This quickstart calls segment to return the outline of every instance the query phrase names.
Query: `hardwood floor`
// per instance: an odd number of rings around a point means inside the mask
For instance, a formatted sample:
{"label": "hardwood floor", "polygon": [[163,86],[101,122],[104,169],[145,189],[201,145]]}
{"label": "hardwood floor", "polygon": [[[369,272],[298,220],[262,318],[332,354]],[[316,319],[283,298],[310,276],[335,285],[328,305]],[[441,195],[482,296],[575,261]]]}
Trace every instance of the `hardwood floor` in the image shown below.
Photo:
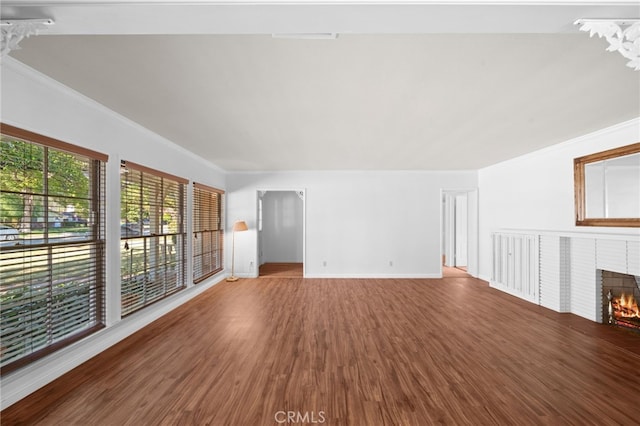
{"label": "hardwood floor", "polygon": [[286,411],[295,412],[293,420],[323,420],[330,425],[427,425],[431,424],[508,425],[631,425],[640,422],[640,335],[592,323],[569,314],[558,314],[491,289],[486,283],[470,278],[448,278],[437,280],[369,280],[260,278],[220,284],[1,413],[3,425],[34,424],[57,425],[270,425],[286,419]]}
{"label": "hardwood floor", "polygon": [[471,275],[467,273],[467,271],[459,268],[453,267],[448,267],[443,265],[442,269],[443,275],[444,278],[463,277],[471,277]]}
{"label": "hardwood floor", "polygon": [[259,277],[265,277],[290,278],[303,278],[303,263],[266,263],[261,265],[259,269]]}

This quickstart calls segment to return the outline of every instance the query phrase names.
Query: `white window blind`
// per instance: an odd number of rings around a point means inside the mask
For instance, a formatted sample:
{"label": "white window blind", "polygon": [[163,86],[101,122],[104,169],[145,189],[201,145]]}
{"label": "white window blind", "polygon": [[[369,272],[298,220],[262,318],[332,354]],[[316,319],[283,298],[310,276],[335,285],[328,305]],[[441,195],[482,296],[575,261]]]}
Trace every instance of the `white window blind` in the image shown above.
{"label": "white window blind", "polygon": [[14,370],[77,340],[103,327],[104,297],[104,263],[105,163],[108,159],[105,155],[8,125],[3,124],[0,155],[0,345],[2,373]]}
{"label": "white window blind", "polygon": [[223,269],[223,242],[222,213],[223,191],[194,182],[193,215],[193,282],[198,283]]}
{"label": "white window blind", "polygon": [[121,166],[121,291],[122,316],[125,316],[178,291],[185,287],[185,253],[186,235],[184,222],[187,180],[158,171],[134,163],[122,161]]}

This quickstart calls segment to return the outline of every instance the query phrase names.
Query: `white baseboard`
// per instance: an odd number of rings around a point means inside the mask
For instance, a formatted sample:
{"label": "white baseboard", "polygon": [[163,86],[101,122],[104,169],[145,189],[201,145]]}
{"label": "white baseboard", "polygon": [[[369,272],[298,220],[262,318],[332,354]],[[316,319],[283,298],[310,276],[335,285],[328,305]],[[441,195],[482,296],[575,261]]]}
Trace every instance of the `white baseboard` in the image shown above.
{"label": "white baseboard", "polygon": [[523,294],[508,288],[496,282],[490,281],[489,283],[490,287],[503,292],[510,295],[521,299],[537,305],[539,304],[538,301]]}
{"label": "white baseboard", "polygon": [[433,279],[442,278],[442,275],[438,273],[432,274],[307,274],[305,278],[334,279]]}
{"label": "white baseboard", "polygon": [[490,283],[491,282],[491,278],[490,276],[480,275],[479,274],[478,279],[488,282],[486,283]]}

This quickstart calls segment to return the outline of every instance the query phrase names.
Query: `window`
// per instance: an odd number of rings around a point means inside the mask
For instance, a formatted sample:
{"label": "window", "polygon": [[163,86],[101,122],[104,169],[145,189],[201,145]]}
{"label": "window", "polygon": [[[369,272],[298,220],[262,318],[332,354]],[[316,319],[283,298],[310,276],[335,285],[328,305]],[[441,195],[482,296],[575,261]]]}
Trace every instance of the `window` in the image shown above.
{"label": "window", "polygon": [[95,152],[11,126],[2,124],[0,158],[0,301],[1,364],[2,373],[14,370],[75,341],[103,327],[104,297],[104,183],[106,155]]}
{"label": "window", "polygon": [[186,202],[186,180],[133,163],[122,161],[121,166],[121,291],[122,316],[127,315],[178,291],[185,287],[185,227],[183,222]]}
{"label": "window", "polygon": [[193,219],[193,281],[197,283],[222,270],[223,252],[222,205],[223,191],[200,184],[194,182]]}

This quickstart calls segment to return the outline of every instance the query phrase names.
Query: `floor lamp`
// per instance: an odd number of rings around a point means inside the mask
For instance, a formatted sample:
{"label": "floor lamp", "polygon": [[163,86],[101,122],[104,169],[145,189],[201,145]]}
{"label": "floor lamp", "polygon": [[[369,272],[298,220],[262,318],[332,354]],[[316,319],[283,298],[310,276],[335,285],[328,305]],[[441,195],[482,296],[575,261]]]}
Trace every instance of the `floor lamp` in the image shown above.
{"label": "floor lamp", "polygon": [[246,222],[242,221],[236,221],[233,226],[232,231],[233,231],[232,236],[232,265],[231,276],[226,279],[226,281],[233,282],[238,281],[239,278],[234,275],[235,251],[235,232],[247,231],[248,229]]}

